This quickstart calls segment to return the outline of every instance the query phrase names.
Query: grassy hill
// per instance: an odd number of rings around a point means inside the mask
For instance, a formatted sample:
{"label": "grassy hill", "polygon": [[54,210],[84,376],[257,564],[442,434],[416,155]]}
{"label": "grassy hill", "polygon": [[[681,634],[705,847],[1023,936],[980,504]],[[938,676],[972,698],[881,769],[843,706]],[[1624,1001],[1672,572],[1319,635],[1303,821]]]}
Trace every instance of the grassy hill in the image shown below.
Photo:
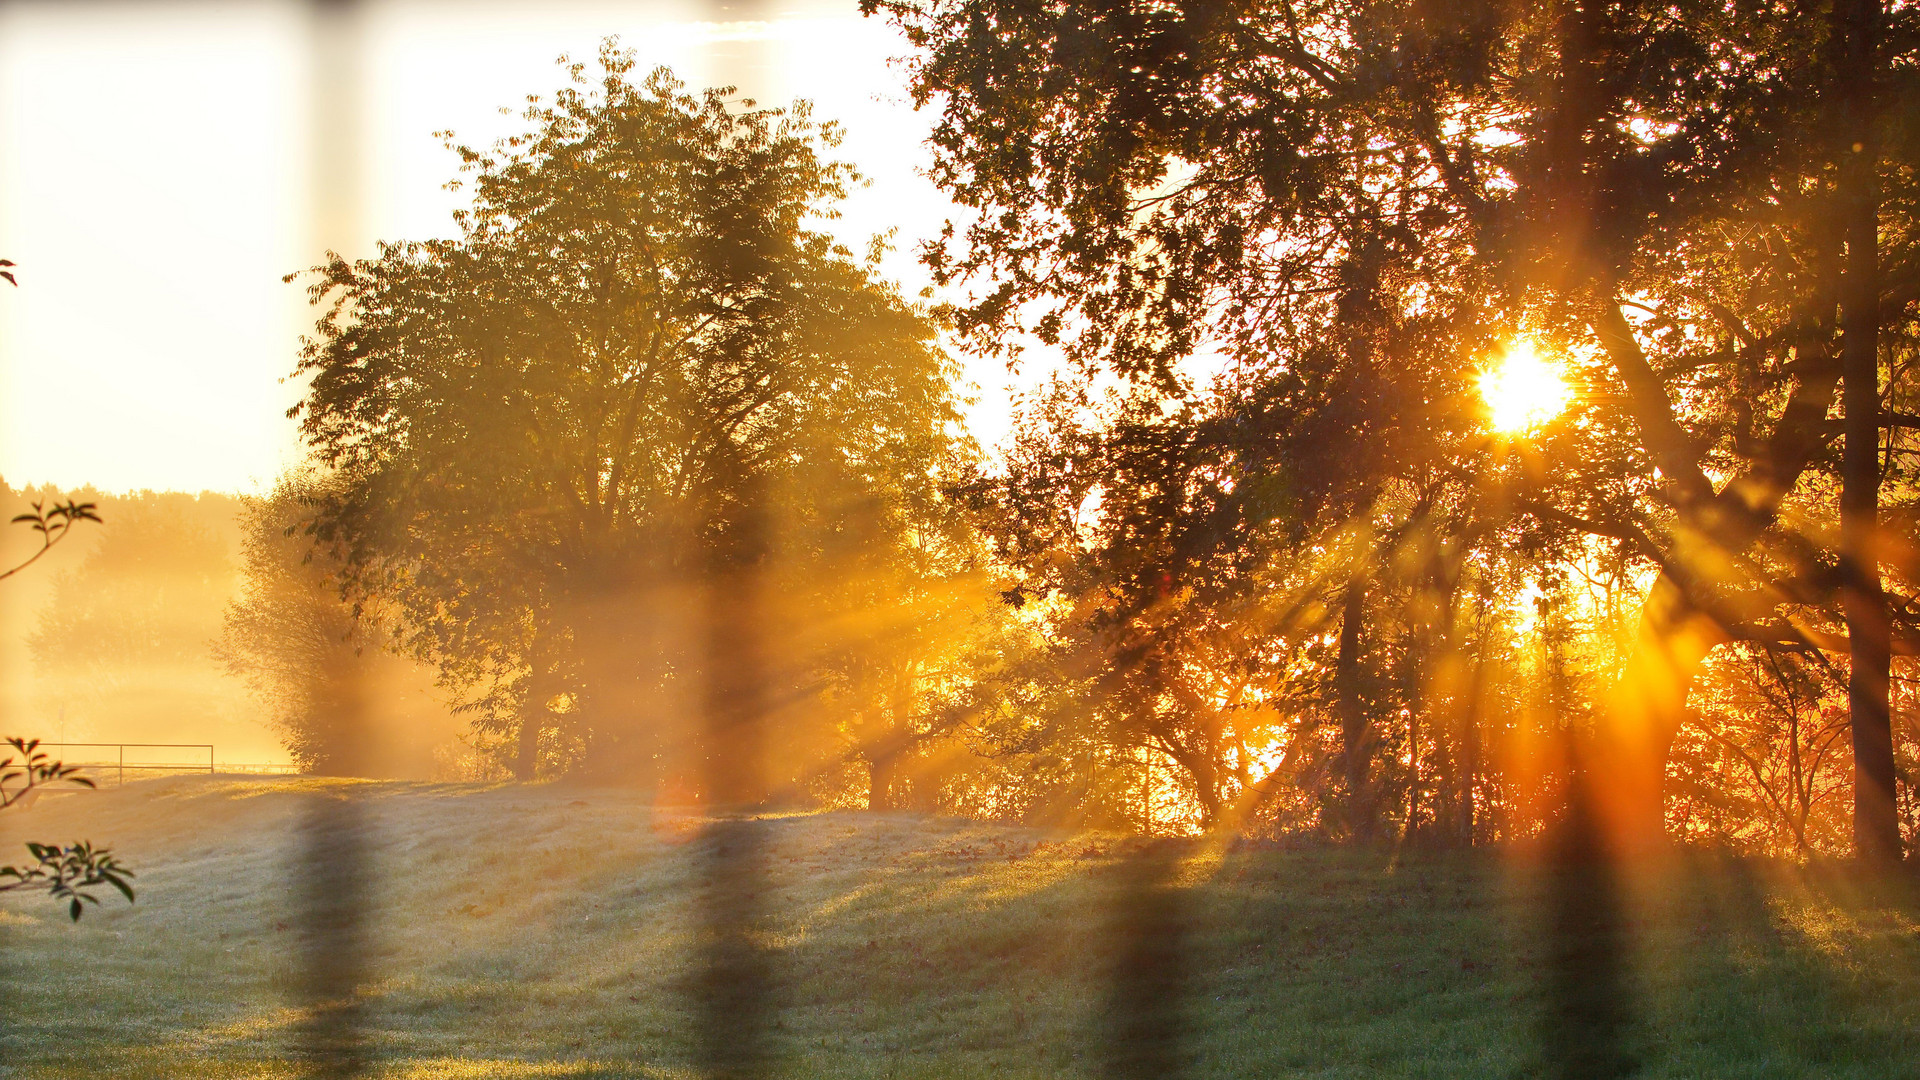
{"label": "grassy hill", "polygon": [[13,1077],[318,1075],[297,1064],[302,1049],[329,1045],[382,1077],[700,1076],[703,1059],[779,1076],[918,1077],[1168,1076],[1467,1077],[1622,1074],[1668,1077],[1883,1077],[1908,1074],[1920,1057],[1920,925],[1910,898],[1856,888],[1832,872],[1702,857],[1629,881],[1487,855],[1392,859],[1389,854],[1176,845],[900,815],[806,814],[717,823],[616,792],[565,787],[176,779],[55,798],[0,817],[5,844],[86,836],[110,844],[140,871],[138,906],[110,901],[74,926],[42,899],[14,896],[0,905],[0,1074]]}

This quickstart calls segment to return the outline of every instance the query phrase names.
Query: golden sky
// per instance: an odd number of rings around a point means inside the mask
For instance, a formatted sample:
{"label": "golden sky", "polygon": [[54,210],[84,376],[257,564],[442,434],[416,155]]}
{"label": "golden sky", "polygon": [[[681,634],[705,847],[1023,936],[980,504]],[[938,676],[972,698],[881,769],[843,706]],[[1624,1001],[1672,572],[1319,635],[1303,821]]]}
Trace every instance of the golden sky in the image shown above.
{"label": "golden sky", "polygon": [[[296,453],[285,411],[296,389],[279,381],[293,366],[296,336],[309,320],[298,289],[280,276],[318,261],[321,234],[315,224],[313,20],[309,5],[292,2],[77,4],[17,1],[0,6],[0,255],[17,261],[21,288],[0,290],[0,476],[12,483],[94,484],[106,489],[259,490]],[[859,17],[854,0],[769,0],[759,3],[499,3],[368,0],[353,7],[363,94],[353,114],[362,149],[350,166],[360,180],[348,245],[365,254],[372,240],[448,235],[459,196],[441,189],[457,165],[431,133],[451,127],[467,143],[485,143],[522,126],[497,111],[559,86],[558,55],[590,60],[607,34],[636,50],[643,68],[667,63],[693,88],[731,83],[766,104],[805,96],[848,129],[841,152],[872,178],[833,228],[858,251],[873,232],[900,229],[889,272],[915,292],[925,281],[911,254],[915,240],[937,231],[950,206],[919,172],[929,116],[912,112],[898,64],[908,46],[884,21]],[[1005,431],[1005,373],[990,363],[971,370],[986,390],[972,420],[976,435],[990,445]]]}

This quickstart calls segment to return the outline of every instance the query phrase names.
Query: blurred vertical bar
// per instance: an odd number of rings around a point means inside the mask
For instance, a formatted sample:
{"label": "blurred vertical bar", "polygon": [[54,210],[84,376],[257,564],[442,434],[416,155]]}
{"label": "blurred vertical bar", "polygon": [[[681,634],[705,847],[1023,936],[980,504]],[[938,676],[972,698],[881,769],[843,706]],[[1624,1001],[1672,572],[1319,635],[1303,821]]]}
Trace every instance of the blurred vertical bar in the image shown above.
{"label": "blurred vertical bar", "polygon": [[773,1003],[770,967],[764,946],[755,937],[764,916],[762,897],[766,874],[764,825],[753,817],[753,807],[766,799],[764,753],[768,671],[762,632],[762,571],[767,548],[764,495],[754,468],[728,440],[718,448],[714,472],[706,590],[706,656],[703,745],[699,748],[706,796],[713,814],[699,852],[706,863],[706,886],[701,901],[700,970],[694,974],[697,1049],[703,1074],[722,1080],[738,1080],[765,1075],[769,1070],[768,1019]]}
{"label": "blurred vertical bar", "polygon": [[[17,1006],[14,987],[18,985],[19,966],[14,959],[13,938],[16,932],[11,926],[0,926],[0,1055],[19,1037],[14,1022]],[[24,717],[16,712],[20,700],[13,688],[24,685],[23,673],[14,666],[22,662],[17,652],[9,650],[0,653],[0,734],[20,731]],[[0,588],[0,633],[17,634],[28,612],[19,604],[18,590]],[[11,102],[6,96],[0,96],[0,150],[4,150]],[[11,32],[12,4],[7,0],[0,0],[0,35]],[[6,168],[0,168],[0,198],[11,198],[11,179]],[[0,393],[8,387],[9,373],[0,366]],[[0,495],[13,495],[0,476]],[[13,255],[10,248],[0,247],[0,259]],[[0,320],[8,317],[8,309],[0,306]],[[60,725],[64,739],[65,718],[63,710]],[[0,80],[0,95],[4,95],[6,83]],[[6,46],[5,36],[0,36],[0,46]],[[0,55],[10,53],[11,49],[0,49]],[[4,364],[5,353],[0,353],[0,364]],[[0,244],[12,238],[0,236]]]}
{"label": "blurred vertical bar", "polygon": [[1594,808],[1593,784],[1576,749],[1569,753],[1568,793],[1564,819],[1551,826],[1547,844],[1546,991],[1540,1034],[1545,1076],[1570,1080],[1612,1080],[1637,1073],[1638,1065],[1623,1043],[1633,1020],[1625,967],[1627,936],[1618,870]]}
{"label": "blurred vertical bar", "polygon": [[[712,466],[705,593],[705,682],[700,757],[703,785],[713,814],[700,850],[708,882],[700,903],[700,970],[692,974],[700,1072],[717,1080],[747,1080],[772,1073],[771,1014],[777,1006],[770,956],[757,936],[764,920],[767,867],[765,825],[754,818],[753,809],[767,798],[766,723],[772,697],[765,634],[764,564],[771,546],[766,498],[759,466],[728,438],[717,449]],[[764,40],[730,40],[715,57],[715,72],[753,98],[769,64]],[[708,0],[706,17],[717,24],[751,22],[773,17],[773,7],[762,0]]]}
{"label": "blurred vertical bar", "polygon": [[297,995],[302,1018],[294,1033],[296,1056],[315,1067],[315,1075],[328,1078],[361,1076],[367,1071],[368,1055],[359,990],[366,980],[366,922],[371,875],[366,856],[364,804],[349,791],[311,793],[301,815],[296,890],[301,935]]}
{"label": "blurred vertical bar", "polygon": [[309,245],[316,256],[325,251],[351,252],[358,241],[362,215],[363,161],[365,97],[363,83],[363,5],[357,0],[308,0],[310,135],[311,140],[309,166],[310,202]]}
{"label": "blurred vertical bar", "polygon": [[[367,922],[372,874],[367,855],[365,805],[349,788],[311,792],[300,819],[295,883],[302,948],[295,991],[303,1021],[294,1029],[295,1051],[321,1077],[354,1077],[366,1074],[369,1062],[359,990],[366,980]],[[310,65],[310,252],[317,259],[323,251],[353,255],[360,225],[362,177],[362,10],[356,0],[309,0],[307,28]],[[325,683],[319,691],[338,710],[347,746],[363,746],[365,691],[357,665],[349,657],[313,675]],[[348,772],[357,763],[348,754]]]}
{"label": "blurred vertical bar", "polygon": [[1097,1059],[1104,1062],[1104,1075],[1119,1080],[1171,1080],[1185,1074],[1189,1056],[1185,1047],[1185,997],[1188,980],[1187,935],[1188,918],[1178,880],[1180,844],[1177,840],[1149,840],[1143,851],[1121,856],[1113,871],[1116,878],[1106,924],[1112,965],[1107,973],[1110,982],[1101,1018]]}

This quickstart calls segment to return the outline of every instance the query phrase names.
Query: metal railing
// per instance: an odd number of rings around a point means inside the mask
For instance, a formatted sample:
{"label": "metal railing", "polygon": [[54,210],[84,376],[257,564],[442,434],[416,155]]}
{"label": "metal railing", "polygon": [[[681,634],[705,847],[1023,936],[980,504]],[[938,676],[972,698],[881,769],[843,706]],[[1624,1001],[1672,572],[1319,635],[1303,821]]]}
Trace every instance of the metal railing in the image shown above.
{"label": "metal railing", "polygon": [[[117,783],[124,784],[128,770],[132,769],[137,775],[143,772],[189,772],[213,775],[215,771],[213,744],[161,744],[62,742],[42,742],[39,747],[51,757],[68,765],[79,767],[86,774],[94,777],[107,770],[115,770]],[[206,752],[206,762],[154,761],[128,760],[128,750],[185,750]],[[66,753],[72,748],[114,750],[116,755],[95,760],[74,759]]]}

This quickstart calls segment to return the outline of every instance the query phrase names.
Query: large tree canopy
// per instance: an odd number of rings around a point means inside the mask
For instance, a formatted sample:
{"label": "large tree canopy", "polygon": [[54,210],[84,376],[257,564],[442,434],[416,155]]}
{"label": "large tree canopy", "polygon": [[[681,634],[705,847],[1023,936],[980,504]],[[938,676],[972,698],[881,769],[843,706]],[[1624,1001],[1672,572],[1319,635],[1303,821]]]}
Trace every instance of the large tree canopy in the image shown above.
{"label": "large tree canopy", "polygon": [[[1460,389],[1461,360],[1528,336],[1561,358],[1580,392],[1568,413],[1531,434],[1498,472],[1460,469],[1548,532],[1602,546],[1658,578],[1642,606],[1641,645],[1628,661],[1589,765],[1607,776],[1623,828],[1643,829],[1692,679],[1707,651],[1730,638],[1848,652],[1836,602],[1850,580],[1877,594],[1861,550],[1806,522],[1831,519],[1842,353],[1864,354],[1852,447],[1898,442],[1903,419],[1874,417],[1875,368],[1894,370],[1911,334],[1920,268],[1913,246],[1914,11],[1866,3],[1810,13],[1800,5],[1701,2],[1676,4],[1062,3],[1045,0],[866,1],[893,14],[916,43],[916,91],[938,110],[935,174],[970,214],[926,255],[940,276],[977,290],[959,325],[987,347],[1006,347],[1021,328],[1064,343],[1075,358],[1170,388],[1180,362],[1204,346],[1352,399],[1377,379],[1447,388],[1378,358],[1450,359]],[[1430,452],[1459,461],[1484,445],[1427,439],[1390,449],[1385,476]],[[1912,602],[1897,598],[1861,610],[1908,627]],[[1848,483],[1879,486],[1870,453]],[[1891,791],[1891,762],[1865,782]],[[1890,798],[1873,811],[1891,828]],[[1350,455],[1380,453],[1352,439]]]}
{"label": "large tree canopy", "polygon": [[803,600],[832,594],[806,570],[833,564],[846,547],[899,547],[936,515],[938,477],[956,455],[951,363],[938,348],[931,319],[818,229],[856,174],[821,156],[838,134],[794,110],[764,110],[714,91],[690,97],[663,71],[633,83],[628,58],[608,47],[595,83],[575,64],[573,85],[525,112],[532,130],[487,153],[461,147],[474,198],[456,239],[383,245],[379,259],[322,267],[312,297],[329,306],[299,365],[311,384],[296,414],[319,461],[342,479],[316,520],[321,535],[340,544],[359,588],[388,599],[408,645],[472,695],[497,730],[518,732],[523,776],[543,753],[601,758],[617,742],[632,768],[658,770],[674,739],[661,719],[682,709],[738,710],[767,659],[767,640]]}

